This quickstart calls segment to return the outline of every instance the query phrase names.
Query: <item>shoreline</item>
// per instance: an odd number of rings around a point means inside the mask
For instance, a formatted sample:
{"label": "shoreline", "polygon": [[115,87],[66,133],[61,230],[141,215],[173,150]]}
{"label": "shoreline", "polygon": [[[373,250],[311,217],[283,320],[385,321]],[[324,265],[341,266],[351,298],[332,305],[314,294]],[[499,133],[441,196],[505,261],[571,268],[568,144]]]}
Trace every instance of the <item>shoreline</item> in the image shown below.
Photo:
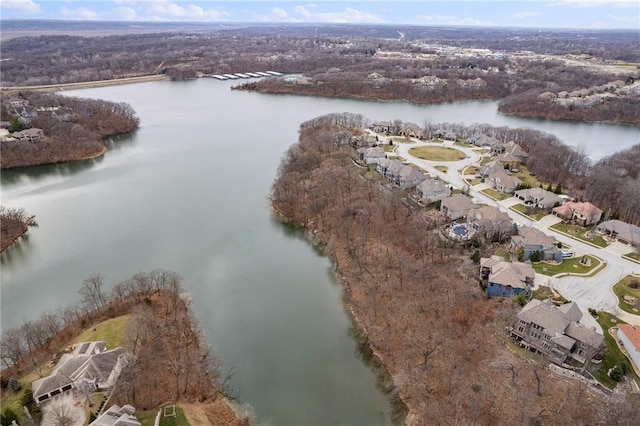
{"label": "shoreline", "polygon": [[28,226],[25,226],[22,232],[14,236],[7,244],[0,247],[0,253],[3,253],[11,247],[19,242],[21,238],[27,234],[28,230]]}
{"label": "shoreline", "polygon": [[83,82],[55,84],[31,86],[20,86],[4,87],[0,88],[0,92],[9,92],[22,90],[41,91],[47,92],[52,91],[60,91],[93,88],[117,85],[138,83],[154,81],[161,81],[170,80],[170,77],[163,75],[148,75],[146,76],[129,77],[107,80],[103,80]]}

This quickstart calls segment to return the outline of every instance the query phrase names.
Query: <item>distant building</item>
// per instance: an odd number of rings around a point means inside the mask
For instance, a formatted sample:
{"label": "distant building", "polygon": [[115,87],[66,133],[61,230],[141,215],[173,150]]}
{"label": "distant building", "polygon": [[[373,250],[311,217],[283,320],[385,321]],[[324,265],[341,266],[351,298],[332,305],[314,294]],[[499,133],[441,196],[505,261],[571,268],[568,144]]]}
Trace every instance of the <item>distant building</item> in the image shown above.
{"label": "distant building", "polygon": [[569,363],[572,359],[584,364],[593,357],[603,342],[604,337],[595,328],[591,328],[580,322],[583,316],[582,312],[574,302],[568,303],[557,307],[548,299],[544,301],[533,299],[517,314],[516,320],[511,331],[511,335],[520,346],[527,348],[542,355],[556,364]]}
{"label": "distant building", "polygon": [[369,128],[371,130],[377,133],[389,133],[393,126],[393,125],[394,124],[389,121],[377,121],[372,124]]}
{"label": "distant building", "polygon": [[12,136],[16,141],[33,142],[40,142],[44,136],[43,130],[38,128],[32,128],[13,133]]}

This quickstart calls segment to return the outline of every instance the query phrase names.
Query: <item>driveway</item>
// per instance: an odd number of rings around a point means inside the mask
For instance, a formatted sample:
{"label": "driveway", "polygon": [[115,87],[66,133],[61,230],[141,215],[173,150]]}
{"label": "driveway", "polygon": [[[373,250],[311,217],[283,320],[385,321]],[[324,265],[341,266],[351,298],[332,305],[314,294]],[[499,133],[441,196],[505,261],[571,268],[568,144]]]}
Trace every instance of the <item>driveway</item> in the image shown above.
{"label": "driveway", "polygon": [[[613,285],[625,276],[640,270],[639,265],[624,258],[620,257],[623,247],[612,245],[605,249],[591,246],[558,233],[548,228],[561,220],[553,215],[547,215],[539,221],[529,219],[507,208],[516,203],[510,198],[501,202],[497,202],[480,191],[487,188],[487,184],[480,184],[469,188],[469,195],[476,199],[481,203],[496,207],[509,215],[512,220],[520,226],[529,226],[537,228],[546,234],[554,237],[559,241],[572,247],[575,251],[577,256],[588,254],[598,257],[607,263],[606,267],[593,277],[568,276],[560,278],[548,278],[548,282],[566,299],[573,301],[583,308],[591,308],[608,311],[617,315],[618,310],[618,300],[612,290]],[[399,143],[396,151],[397,155],[405,158],[407,162],[414,164],[428,171],[432,176],[436,176],[457,188],[461,189],[467,186],[459,174],[465,167],[476,164],[480,160],[480,155],[471,149],[455,146],[451,143],[436,143],[417,141],[413,143]],[[447,146],[461,151],[467,155],[465,159],[453,162],[433,161],[420,159],[409,154],[409,149],[420,146]],[[629,323],[640,324],[640,316],[635,316],[624,312],[619,316]],[[448,167],[446,174],[435,169],[435,165],[443,165]],[[544,278],[539,278],[536,284],[544,282]]]}

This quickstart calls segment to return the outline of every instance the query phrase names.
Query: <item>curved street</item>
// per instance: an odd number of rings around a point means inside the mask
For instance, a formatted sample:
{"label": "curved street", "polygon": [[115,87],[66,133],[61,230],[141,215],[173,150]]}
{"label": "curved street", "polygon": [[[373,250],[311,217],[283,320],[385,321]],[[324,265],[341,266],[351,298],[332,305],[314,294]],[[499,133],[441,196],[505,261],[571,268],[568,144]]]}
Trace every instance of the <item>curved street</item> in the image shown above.
{"label": "curved street", "polygon": [[[537,274],[536,281],[541,281],[555,289],[564,297],[575,302],[581,307],[607,311],[634,325],[640,325],[640,316],[627,313],[618,308],[618,300],[612,290],[613,285],[626,276],[632,274],[640,274],[640,265],[620,256],[620,243],[615,243],[606,248],[598,248],[571,238],[548,228],[561,220],[551,214],[538,221],[532,220],[508,208],[520,201],[512,197],[498,202],[480,191],[489,187],[485,183],[469,187],[460,174],[467,166],[478,166],[481,156],[473,149],[455,145],[453,141],[437,142],[426,142],[413,139],[412,143],[397,143],[396,154],[407,162],[414,164],[425,170],[431,175],[447,182],[455,188],[462,189],[467,185],[469,194],[476,202],[494,206],[508,214],[511,219],[520,226],[526,225],[536,228],[559,241],[572,247],[578,257],[587,254],[595,256],[606,262],[606,267],[592,277],[583,277],[572,275],[559,278]],[[457,161],[434,161],[417,158],[409,153],[410,149],[422,146],[436,146],[454,148],[466,154],[467,158]],[[434,166],[447,166],[447,173],[438,170]]]}

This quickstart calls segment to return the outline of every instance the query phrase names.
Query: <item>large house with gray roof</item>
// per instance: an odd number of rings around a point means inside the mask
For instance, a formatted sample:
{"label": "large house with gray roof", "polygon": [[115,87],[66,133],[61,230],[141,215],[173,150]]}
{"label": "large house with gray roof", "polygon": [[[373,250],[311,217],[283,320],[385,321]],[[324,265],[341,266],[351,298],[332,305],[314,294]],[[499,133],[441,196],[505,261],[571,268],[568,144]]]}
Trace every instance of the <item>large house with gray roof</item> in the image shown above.
{"label": "large house with gray roof", "polygon": [[518,228],[518,235],[512,235],[511,240],[510,248],[516,251],[522,250],[523,255],[522,260],[525,261],[529,260],[531,256],[534,252],[539,252],[542,260],[546,261],[551,260],[558,262],[562,262],[562,254],[554,237],[548,235],[537,229],[532,227],[523,226]]}
{"label": "large house with gray roof", "polygon": [[622,242],[634,247],[640,247],[640,227],[618,220],[611,220],[600,223],[595,229],[600,233],[608,236],[612,239]]}
{"label": "large house with gray roof", "polygon": [[125,363],[125,349],[121,347],[107,350],[105,341],[88,342],[78,343],[72,352],[63,354],[56,366],[49,376],[37,380],[32,383],[32,390],[35,401],[39,404],[44,402],[57,395],[62,394],[73,389],[108,389],[113,386]]}
{"label": "large house with gray roof", "polygon": [[128,404],[121,407],[115,404],[105,411],[95,420],[88,425],[91,426],[140,426],[142,425],[137,419],[135,415],[135,407]]}
{"label": "large house with gray roof", "polygon": [[492,256],[489,258],[481,258],[480,278],[482,285],[486,287],[486,293],[488,297],[500,297],[509,298],[519,295],[522,291],[529,292],[534,282],[535,272],[531,266],[527,264],[518,262],[508,262],[499,256]]}
{"label": "large house with gray roof", "polygon": [[548,209],[562,204],[562,200],[559,196],[552,192],[536,187],[537,188],[532,188],[515,191],[515,196],[524,202],[525,205],[536,207],[543,209]]}
{"label": "large house with gray roof", "polygon": [[472,202],[470,198],[461,194],[453,194],[453,195],[442,200],[440,210],[446,216],[451,220],[455,220],[466,217],[471,210],[478,206]]}
{"label": "large house with gray roof", "polygon": [[582,323],[583,313],[574,302],[556,306],[548,299],[544,301],[533,299],[519,312],[511,330],[511,335],[519,345],[538,353],[558,365],[571,362],[572,359],[582,364],[590,361],[602,344],[604,337],[599,331]]}
{"label": "large house with gray roof", "polygon": [[424,204],[430,204],[443,199],[451,195],[451,190],[442,180],[428,178],[419,184],[416,188],[418,196]]}

